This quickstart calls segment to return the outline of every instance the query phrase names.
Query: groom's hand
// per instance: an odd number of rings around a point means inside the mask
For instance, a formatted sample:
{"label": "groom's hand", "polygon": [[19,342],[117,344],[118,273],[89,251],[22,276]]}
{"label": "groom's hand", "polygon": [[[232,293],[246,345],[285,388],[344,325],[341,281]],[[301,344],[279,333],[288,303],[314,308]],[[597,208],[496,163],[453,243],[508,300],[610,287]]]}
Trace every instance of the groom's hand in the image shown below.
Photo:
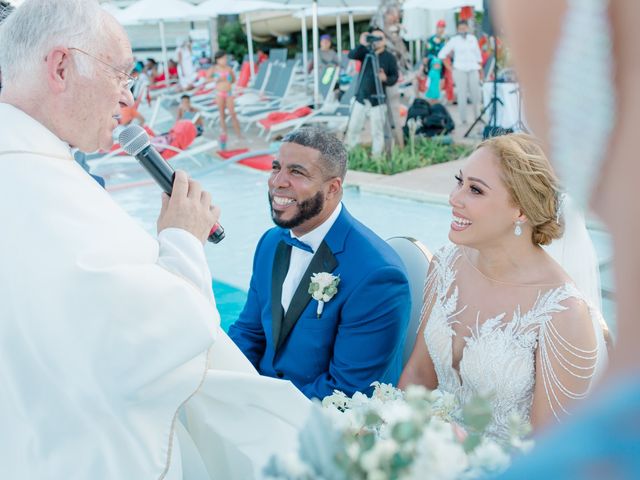
{"label": "groom's hand", "polygon": [[211,204],[211,195],[203,190],[199,182],[188,178],[184,171],[176,170],[171,197],[163,192],[162,203],[162,208],[157,223],[157,229],[158,233],[167,228],[177,228],[185,230],[192,234],[204,244],[206,242],[213,225],[217,223],[220,215],[220,208]]}

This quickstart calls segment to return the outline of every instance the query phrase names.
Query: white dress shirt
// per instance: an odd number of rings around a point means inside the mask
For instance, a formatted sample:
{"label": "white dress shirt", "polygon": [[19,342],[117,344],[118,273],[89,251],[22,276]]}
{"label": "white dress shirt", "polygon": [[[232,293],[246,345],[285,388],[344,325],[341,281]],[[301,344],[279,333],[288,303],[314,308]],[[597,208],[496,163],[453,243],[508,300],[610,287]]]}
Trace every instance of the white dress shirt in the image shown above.
{"label": "white dress shirt", "polygon": [[313,249],[314,253],[311,253],[299,248],[292,247],[288,272],[283,283],[281,301],[285,314],[287,310],[298,286],[315,253],[321,244],[324,238],[335,222],[342,209],[341,202],[327,220],[310,232],[300,237],[296,237],[291,232],[291,236],[307,244]]}
{"label": "white dress shirt", "polygon": [[462,71],[476,71],[480,69],[482,64],[482,57],[477,38],[471,34],[467,34],[465,38],[459,34],[452,37],[441,50],[438,55],[438,59],[444,59],[453,51],[454,55],[453,62],[453,68]]}

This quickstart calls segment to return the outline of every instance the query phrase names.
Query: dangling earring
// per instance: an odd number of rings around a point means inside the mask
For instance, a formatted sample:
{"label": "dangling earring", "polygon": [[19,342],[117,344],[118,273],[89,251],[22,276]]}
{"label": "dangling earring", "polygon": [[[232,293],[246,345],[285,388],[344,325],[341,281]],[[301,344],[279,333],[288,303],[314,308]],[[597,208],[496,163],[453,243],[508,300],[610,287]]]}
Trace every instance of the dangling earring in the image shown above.
{"label": "dangling earring", "polygon": [[518,237],[522,235],[522,230],[521,226],[523,222],[522,222],[519,220],[518,219],[515,223],[514,235]]}

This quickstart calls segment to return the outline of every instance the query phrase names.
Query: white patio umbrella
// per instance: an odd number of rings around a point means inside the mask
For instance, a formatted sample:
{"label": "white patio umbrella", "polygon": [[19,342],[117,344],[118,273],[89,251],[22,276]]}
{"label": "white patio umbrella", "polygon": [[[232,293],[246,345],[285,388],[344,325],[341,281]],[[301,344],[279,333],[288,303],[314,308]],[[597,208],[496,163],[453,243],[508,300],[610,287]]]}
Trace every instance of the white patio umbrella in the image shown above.
{"label": "white patio umbrella", "polygon": [[[313,50],[314,66],[319,65],[318,46],[318,7],[346,7],[369,6],[379,6],[379,0],[313,0],[311,5],[312,13],[313,41]],[[309,6],[310,0],[271,0],[275,2],[290,6]],[[314,68],[314,103],[317,103],[319,96],[319,75],[318,68]]]}
{"label": "white patio umbrella", "polygon": [[437,10],[443,10],[460,8],[466,6],[471,6],[478,11],[483,11],[483,0],[406,0],[402,5],[403,10],[414,9]]}
{"label": "white patio umbrella", "polygon": [[195,6],[182,0],[139,0],[122,11],[120,18],[120,22],[124,25],[131,25],[139,23],[158,23],[160,32],[161,44],[163,60],[163,70],[168,79],[167,68],[168,61],[164,27],[165,22],[186,21],[201,18]]}
{"label": "white patio umbrella", "polygon": [[253,45],[251,30],[251,26],[250,13],[259,11],[280,10],[290,10],[291,8],[275,2],[256,0],[226,0],[207,0],[196,7],[198,14],[204,17],[216,17],[220,15],[226,15],[245,14],[245,21],[250,69],[251,78],[255,77],[254,76]]}

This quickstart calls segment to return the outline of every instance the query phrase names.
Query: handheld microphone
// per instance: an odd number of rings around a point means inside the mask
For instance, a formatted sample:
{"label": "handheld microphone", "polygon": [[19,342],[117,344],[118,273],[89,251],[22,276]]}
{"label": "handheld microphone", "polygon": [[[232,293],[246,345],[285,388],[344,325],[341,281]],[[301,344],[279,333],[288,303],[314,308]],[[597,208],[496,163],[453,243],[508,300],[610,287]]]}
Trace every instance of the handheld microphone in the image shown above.
{"label": "handheld microphone", "polygon": [[[121,146],[126,153],[135,157],[164,191],[164,192],[171,196],[175,173],[173,169],[151,144],[149,137],[145,130],[140,125],[131,125],[122,130],[119,136],[119,142]],[[219,243],[225,236],[223,227],[217,222],[213,227],[207,240],[213,243]]]}

